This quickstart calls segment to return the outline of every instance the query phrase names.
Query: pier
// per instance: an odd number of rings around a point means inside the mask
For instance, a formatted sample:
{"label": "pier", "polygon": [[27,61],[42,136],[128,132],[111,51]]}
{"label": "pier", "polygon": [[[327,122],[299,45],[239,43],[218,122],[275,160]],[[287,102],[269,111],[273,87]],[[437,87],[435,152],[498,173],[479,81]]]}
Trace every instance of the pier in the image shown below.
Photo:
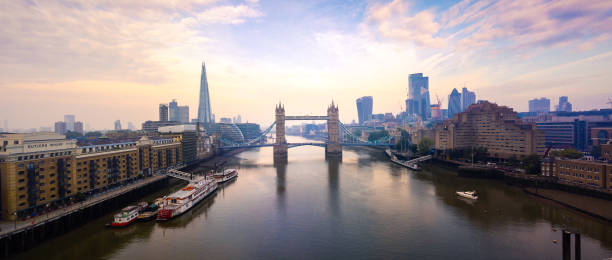
{"label": "pier", "polygon": [[63,234],[94,219],[107,214],[113,209],[117,209],[123,207],[126,200],[132,200],[137,199],[167,184],[168,176],[164,175],[154,175],[154,176],[123,186],[97,194],[81,202],[75,203],[64,207],[26,220],[18,221],[6,221],[0,222],[0,253],[3,257],[26,250],[52,237]]}

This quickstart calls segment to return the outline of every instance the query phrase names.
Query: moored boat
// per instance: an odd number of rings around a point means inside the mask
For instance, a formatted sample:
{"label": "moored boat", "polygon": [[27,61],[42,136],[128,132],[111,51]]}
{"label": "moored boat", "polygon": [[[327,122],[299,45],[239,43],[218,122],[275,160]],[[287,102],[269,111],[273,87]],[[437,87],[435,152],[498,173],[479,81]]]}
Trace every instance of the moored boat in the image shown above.
{"label": "moored boat", "polygon": [[457,191],[456,194],[461,197],[470,199],[477,200],[478,198],[476,191]]}
{"label": "moored boat", "polygon": [[218,172],[213,175],[213,176],[217,181],[219,183],[223,183],[233,179],[237,177],[238,175],[238,173],[236,169],[227,169],[220,172]]}
{"label": "moored boat", "polygon": [[403,166],[415,171],[421,170],[418,165],[419,164],[413,163],[407,163],[398,159],[392,158],[391,161],[395,163]]}
{"label": "moored boat", "polygon": [[120,213],[114,215],[114,221],[110,224],[106,226],[115,227],[124,227],[129,225],[135,221],[138,218],[139,214],[139,207],[137,206],[128,206],[124,208],[123,208]]}
{"label": "moored boat", "polygon": [[182,214],[187,211],[216,190],[218,185],[216,179],[204,176],[200,176],[193,180],[185,187],[163,198],[156,219],[159,221],[168,220]]}
{"label": "moored boat", "polygon": [[158,213],[159,207],[156,203],[150,203],[146,208],[142,210],[138,218],[141,221],[147,221],[152,220],[156,218]]}

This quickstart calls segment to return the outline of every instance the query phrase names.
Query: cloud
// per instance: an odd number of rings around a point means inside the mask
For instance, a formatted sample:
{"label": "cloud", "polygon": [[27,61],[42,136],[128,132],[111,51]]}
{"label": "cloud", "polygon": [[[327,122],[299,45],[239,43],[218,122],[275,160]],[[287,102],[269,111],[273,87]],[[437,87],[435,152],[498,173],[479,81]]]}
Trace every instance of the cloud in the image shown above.
{"label": "cloud", "polygon": [[[261,12],[244,5],[228,5],[214,6],[217,0],[153,1],[112,1],[108,0],[86,1],[9,1],[0,2],[0,55],[0,76],[5,82],[21,82],[34,81],[49,82],[82,80],[130,81],[134,82],[158,84],[168,80],[167,73],[183,57],[207,51],[214,40],[215,36],[212,30],[201,30],[201,25],[244,23],[248,18],[263,16]],[[200,21],[200,17],[207,17],[204,24]]]}
{"label": "cloud", "polygon": [[410,16],[409,10],[409,6],[401,0],[395,0],[387,4],[375,4],[366,10],[366,25],[374,30],[375,34],[379,35],[384,38],[402,41],[408,41],[420,46],[433,47],[443,47],[445,44],[444,40],[436,36],[436,34],[441,26],[434,20],[435,14],[429,11],[422,11]]}
{"label": "cloud", "polygon": [[198,20],[206,24],[216,23],[225,24],[240,24],[245,22],[247,18],[257,18],[263,16],[263,13],[253,8],[246,5],[238,5],[236,6],[222,6],[214,7],[203,12],[198,15]]}

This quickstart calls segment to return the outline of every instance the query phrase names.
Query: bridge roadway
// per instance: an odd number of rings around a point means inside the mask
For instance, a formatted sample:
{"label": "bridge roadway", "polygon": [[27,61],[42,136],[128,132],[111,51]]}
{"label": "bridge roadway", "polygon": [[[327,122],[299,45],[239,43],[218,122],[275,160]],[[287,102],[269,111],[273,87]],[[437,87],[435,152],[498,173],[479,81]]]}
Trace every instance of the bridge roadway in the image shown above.
{"label": "bridge roadway", "polygon": [[[274,146],[274,144],[269,143],[267,144],[260,144],[244,145],[228,146],[224,146],[220,148],[222,149],[226,149],[245,148],[268,147]],[[342,146],[361,146],[378,147],[382,147],[393,146],[390,144],[382,144],[362,143],[341,143]],[[327,143],[315,142],[308,142],[304,143],[287,143],[288,148],[289,148],[308,145],[315,146],[324,147],[328,144]]]}
{"label": "bridge roadway", "polygon": [[327,120],[330,118],[327,116],[285,116],[285,120]]}

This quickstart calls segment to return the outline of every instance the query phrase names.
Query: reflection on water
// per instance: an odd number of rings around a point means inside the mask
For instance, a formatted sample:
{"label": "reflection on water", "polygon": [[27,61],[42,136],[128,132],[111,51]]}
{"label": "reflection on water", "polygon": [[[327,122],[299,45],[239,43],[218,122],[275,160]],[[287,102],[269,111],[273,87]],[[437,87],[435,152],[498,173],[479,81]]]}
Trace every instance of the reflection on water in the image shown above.
{"label": "reflection on water", "polygon": [[[138,223],[126,229],[105,229],[103,224],[112,218],[111,214],[15,257],[19,259],[191,259],[212,258],[235,259],[270,258],[392,258],[514,259],[519,258],[560,259],[561,245],[551,243],[561,237],[559,226],[578,229],[583,234],[582,249],[584,259],[600,259],[612,256],[612,232],[609,224],[524,194],[518,189],[496,181],[460,178],[451,170],[430,165],[419,172],[413,172],[389,162],[381,151],[372,149],[346,148],[342,158],[325,158],[324,147],[299,147],[289,149],[288,162],[274,163],[271,148],[261,148],[244,152],[231,159],[226,166],[240,168],[238,179],[220,187],[216,194],[211,196],[183,215],[170,221]],[[473,201],[457,198],[456,190],[477,190],[480,199]],[[184,184],[179,183],[148,197],[149,201],[180,188]]]}

